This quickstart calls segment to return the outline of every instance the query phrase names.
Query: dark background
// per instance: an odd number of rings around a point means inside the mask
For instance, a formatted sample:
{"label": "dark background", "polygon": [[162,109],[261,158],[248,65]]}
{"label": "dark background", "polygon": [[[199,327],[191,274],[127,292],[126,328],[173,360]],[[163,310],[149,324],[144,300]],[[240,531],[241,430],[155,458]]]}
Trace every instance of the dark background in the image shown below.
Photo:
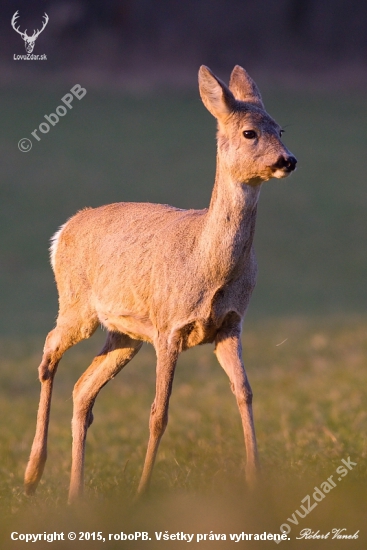
{"label": "dark background", "polygon": [[[0,99],[1,103],[0,162],[0,331],[4,334],[45,334],[52,326],[57,313],[57,296],[48,257],[49,239],[59,226],[79,209],[117,201],[146,201],[166,203],[185,208],[203,208],[209,204],[215,169],[215,123],[201,103],[197,89],[197,70],[204,63],[226,82],[235,63],[244,66],[257,81],[269,112],[285,129],[285,143],[299,160],[299,169],[290,179],[266,183],[260,201],[255,243],[260,267],[257,287],[251,302],[249,317],[364,314],[367,301],[366,215],[367,205],[366,180],[363,161],[366,153],[367,25],[367,3],[360,1],[293,0],[99,1],[31,1],[2,1],[0,23]],[[77,83],[89,91],[54,127],[37,142],[31,134],[61,103],[61,98]],[[37,39],[33,54],[47,54],[47,61],[14,60],[13,55],[25,55],[24,41],[10,26],[11,17],[19,9],[18,26],[29,35],[41,28],[43,13],[48,13],[49,23]],[[33,149],[26,154],[19,151],[17,145],[21,138],[33,139]]]}
{"label": "dark background", "polygon": [[28,65],[27,69],[37,74],[55,74],[77,68],[98,80],[106,78],[119,81],[133,79],[150,84],[162,81],[188,82],[200,64],[205,63],[219,70],[230,70],[235,60],[240,60],[250,71],[265,72],[282,80],[285,75],[296,77],[315,75],[320,78],[330,74],[343,74],[346,79],[359,82],[366,70],[367,36],[366,30],[367,5],[364,1],[328,0],[187,0],[180,2],[169,0],[100,0],[54,1],[2,0],[0,46],[4,79],[7,71],[20,75],[12,62],[12,53],[22,53],[20,38],[10,27],[10,20],[15,11],[20,10],[18,24],[30,34],[34,28],[40,28],[43,11],[49,15],[48,29],[38,39],[35,52],[47,52],[48,63]]}

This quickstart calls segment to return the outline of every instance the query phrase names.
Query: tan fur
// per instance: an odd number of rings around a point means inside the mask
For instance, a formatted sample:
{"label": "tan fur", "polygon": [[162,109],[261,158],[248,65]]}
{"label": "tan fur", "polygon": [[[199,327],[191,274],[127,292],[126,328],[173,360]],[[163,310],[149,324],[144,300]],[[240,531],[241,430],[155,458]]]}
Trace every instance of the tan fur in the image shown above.
{"label": "tan fur", "polygon": [[[169,400],[177,357],[181,351],[199,344],[215,341],[218,360],[228,375],[240,409],[247,451],[247,472],[250,479],[255,477],[258,463],[252,412],[252,394],[242,361],[240,336],[242,323],[256,279],[257,267],[253,247],[256,213],[261,184],[272,177],[286,177],[295,165],[288,169],[281,166],[291,155],[280,140],[280,128],[266,112],[256,85],[240,66],[233,69],[229,88],[204,66],[199,70],[199,88],[204,105],[218,119],[218,146],[216,179],[209,208],[202,210],[183,210],[164,205],[133,203],[119,203],[81,211],[60,228],[53,238],[51,255],[59,296],[59,313],[56,326],[47,337],[39,373],[42,386],[35,438],[25,476],[26,492],[33,493],[39,481],[46,459],[47,436],[53,379],[59,362],[64,352],[79,341],[92,335],[100,322],[108,329],[106,346],[74,387],[73,458],[69,500],[73,502],[82,492],[86,432],[92,420],[92,407],[99,391],[139,351],[142,341],[152,342],[157,354],[157,371],[156,394],[150,417],[150,437],[139,492],[147,490],[159,443],[167,424]],[[256,139],[245,139],[243,130],[256,130]]]}

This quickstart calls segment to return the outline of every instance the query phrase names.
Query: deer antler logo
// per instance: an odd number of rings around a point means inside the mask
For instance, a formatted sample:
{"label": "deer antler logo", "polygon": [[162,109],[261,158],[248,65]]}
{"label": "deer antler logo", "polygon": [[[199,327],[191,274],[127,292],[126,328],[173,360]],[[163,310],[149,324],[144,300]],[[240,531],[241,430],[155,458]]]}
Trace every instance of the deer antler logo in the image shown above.
{"label": "deer antler logo", "polygon": [[13,29],[18,33],[19,33],[22,38],[25,42],[25,48],[27,53],[32,53],[35,45],[35,41],[46,26],[49,20],[48,14],[44,13],[44,18],[43,25],[41,30],[34,30],[33,35],[29,37],[26,33],[27,28],[24,33],[22,32],[15,26],[17,21],[16,21],[19,16],[19,10],[17,10],[13,16],[11,22]]}

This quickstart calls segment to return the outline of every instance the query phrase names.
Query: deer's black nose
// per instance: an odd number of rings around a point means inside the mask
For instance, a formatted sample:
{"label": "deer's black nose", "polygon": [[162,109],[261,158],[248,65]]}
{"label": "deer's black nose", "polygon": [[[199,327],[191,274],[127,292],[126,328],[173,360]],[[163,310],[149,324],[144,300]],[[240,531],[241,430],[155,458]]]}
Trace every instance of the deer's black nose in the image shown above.
{"label": "deer's black nose", "polygon": [[286,170],[290,172],[296,169],[297,159],[293,156],[286,157],[282,155],[278,158],[277,162],[274,166],[275,168],[280,169],[285,168]]}

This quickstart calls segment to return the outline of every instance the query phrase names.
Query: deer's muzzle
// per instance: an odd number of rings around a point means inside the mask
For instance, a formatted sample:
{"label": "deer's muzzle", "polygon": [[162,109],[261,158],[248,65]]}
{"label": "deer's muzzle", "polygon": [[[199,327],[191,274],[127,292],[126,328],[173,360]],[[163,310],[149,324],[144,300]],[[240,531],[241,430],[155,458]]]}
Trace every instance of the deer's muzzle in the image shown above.
{"label": "deer's muzzle", "polygon": [[271,167],[275,170],[281,169],[289,173],[295,170],[297,164],[297,160],[294,156],[290,156],[286,157],[282,155],[278,158],[277,162]]}

